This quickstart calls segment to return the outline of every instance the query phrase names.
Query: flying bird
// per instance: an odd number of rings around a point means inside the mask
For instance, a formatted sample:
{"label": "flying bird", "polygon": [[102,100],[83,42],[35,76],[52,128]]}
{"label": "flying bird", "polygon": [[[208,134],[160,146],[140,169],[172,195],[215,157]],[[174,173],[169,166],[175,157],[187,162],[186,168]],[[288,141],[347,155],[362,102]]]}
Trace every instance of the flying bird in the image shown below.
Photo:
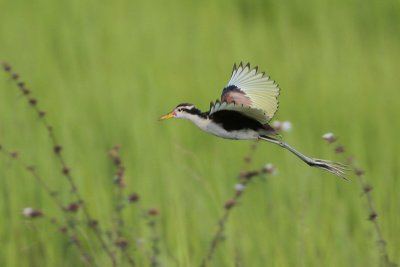
{"label": "flying bird", "polygon": [[216,103],[211,102],[209,111],[203,112],[190,103],[183,103],[176,106],[173,111],[161,117],[159,120],[163,120],[171,118],[180,118],[189,120],[202,130],[209,133],[226,139],[245,140],[262,140],[270,142],[280,146],[288,150],[310,166],[322,169],[344,178],[346,166],[343,164],[326,160],[311,158],[304,155],[281,140],[275,129],[268,124],[278,109],[278,98],[280,90],[277,84],[262,72],[258,73],[258,67],[251,68],[249,62],[244,66],[241,62],[238,66],[234,64],[230,80],[223,90],[220,100],[216,100]]}

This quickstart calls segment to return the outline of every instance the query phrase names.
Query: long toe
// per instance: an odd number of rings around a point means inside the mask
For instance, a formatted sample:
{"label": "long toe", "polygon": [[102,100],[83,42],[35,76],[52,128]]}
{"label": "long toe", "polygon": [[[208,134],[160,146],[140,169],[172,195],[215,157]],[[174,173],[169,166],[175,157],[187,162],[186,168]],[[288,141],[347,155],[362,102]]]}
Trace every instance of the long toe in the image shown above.
{"label": "long toe", "polygon": [[330,172],[342,178],[347,180],[346,173],[346,171],[349,171],[349,166],[339,162],[333,162],[328,160],[316,159],[312,159],[311,166],[319,168]]}

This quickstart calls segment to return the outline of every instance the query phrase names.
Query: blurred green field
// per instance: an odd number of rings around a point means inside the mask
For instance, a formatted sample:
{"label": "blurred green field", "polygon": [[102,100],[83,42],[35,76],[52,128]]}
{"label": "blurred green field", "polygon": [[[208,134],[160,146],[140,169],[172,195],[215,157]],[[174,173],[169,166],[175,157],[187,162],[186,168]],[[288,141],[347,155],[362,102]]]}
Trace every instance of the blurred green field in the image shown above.
{"label": "blurred green field", "polygon": [[[127,191],[140,193],[142,207],[159,207],[160,213],[161,260],[164,266],[198,266],[206,251],[225,202],[232,194],[237,175],[245,166],[242,159],[252,142],[219,139],[201,132],[187,121],[175,120],[160,123],[156,120],[180,102],[192,102],[205,111],[210,101],[217,98],[228,79],[234,62],[247,61],[267,71],[281,86],[280,108],[275,119],[292,121],[294,130],[285,136],[286,141],[307,155],[336,160],[340,159],[321,138],[322,133],[334,132],[366,172],[366,178],[374,186],[373,195],[379,215],[379,220],[392,260],[400,264],[400,184],[399,179],[400,93],[400,3],[396,1],[277,1],[96,1],[6,0],[0,2],[0,59],[10,62],[34,92],[63,145],[67,161],[92,214],[101,221],[104,228],[112,227],[115,187],[112,182],[114,170],[106,153],[113,144],[120,144],[127,169]],[[244,266],[378,266],[379,260],[376,235],[368,218],[365,198],[360,197],[361,190],[355,177],[346,182],[324,172],[308,167],[288,152],[266,143],[259,146],[252,166],[257,168],[270,161],[279,169],[279,175],[252,183],[228,223],[225,242],[219,247],[211,266],[233,266],[238,257]],[[60,216],[58,209],[32,178],[15,162],[2,155],[0,159],[0,235],[1,239],[0,266],[83,266],[74,248],[46,221],[29,224],[20,214],[24,207],[38,207],[48,215]],[[34,164],[47,181],[66,201],[71,198],[46,133],[7,75],[0,72],[0,144],[18,151],[24,160]],[[133,207],[125,211],[126,224],[133,224],[138,217]],[[148,233],[145,226],[133,230],[132,236],[146,240]],[[108,259],[99,255],[96,262],[101,266],[110,266]],[[139,266],[149,266],[144,257]]]}

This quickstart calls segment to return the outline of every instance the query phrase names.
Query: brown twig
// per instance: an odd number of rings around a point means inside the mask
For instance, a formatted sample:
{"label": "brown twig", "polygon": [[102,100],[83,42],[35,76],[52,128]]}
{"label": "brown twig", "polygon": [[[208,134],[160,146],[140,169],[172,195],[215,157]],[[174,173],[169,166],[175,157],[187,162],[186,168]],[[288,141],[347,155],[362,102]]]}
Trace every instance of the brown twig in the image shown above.
{"label": "brown twig", "polygon": [[53,224],[58,230],[60,232],[68,238],[71,242],[71,243],[75,245],[81,253],[82,260],[86,267],[93,267],[92,261],[91,258],[88,253],[85,252],[79,240],[77,235],[73,233],[69,233],[68,227],[60,225],[56,219],[54,218],[48,218],[51,224]]}
{"label": "brown twig", "polygon": [[[51,198],[58,207],[63,213],[66,218],[66,208],[59,199],[57,194],[52,190],[37,171],[33,165],[29,165],[24,162],[21,158],[17,152],[8,150],[8,149],[1,145],[0,146],[0,153],[4,154],[4,155],[9,157],[13,160],[20,164],[38,183]],[[84,249],[79,242],[73,242],[82,256],[82,259],[87,266],[93,266],[90,261],[88,254]],[[24,216],[28,218],[45,217],[41,211],[36,209],[26,208],[23,213]],[[65,226],[63,232],[59,226],[59,228],[62,233],[67,233],[74,232],[68,237],[71,239],[78,239],[76,231],[74,227]],[[51,218],[51,222],[55,225],[56,220]],[[68,218],[65,219],[68,220]]]}
{"label": "brown twig", "polygon": [[[207,254],[203,259],[200,265],[202,267],[206,267],[212,259],[215,252],[218,246],[224,239],[224,234],[227,222],[230,216],[232,210],[237,204],[247,186],[251,181],[253,177],[259,176],[265,174],[269,174],[273,173],[273,168],[269,164],[259,170],[247,171],[240,173],[239,178],[239,182],[235,186],[235,192],[231,199],[225,202],[224,209],[224,213],[218,221],[218,226],[216,231],[209,245]],[[258,142],[255,142],[251,147],[248,155],[244,157],[245,164],[250,164],[252,161],[254,153],[257,147]]]}
{"label": "brown twig", "polygon": [[[47,219],[50,223],[56,227],[57,231],[58,231],[68,238],[68,239],[78,250],[81,254],[83,263],[88,267],[93,267],[89,255],[85,251],[80,242],[78,237],[75,233],[71,233],[68,226],[64,226],[60,225],[56,219],[47,217],[40,209],[37,209],[28,207],[23,209],[22,214],[25,218],[29,219],[32,222],[38,218],[42,218]],[[34,226],[33,223],[32,226]]]}
{"label": "brown twig", "polygon": [[[378,216],[373,199],[372,194],[373,187],[367,183],[364,174],[365,174],[363,170],[356,166],[355,162],[354,157],[346,157],[350,167],[354,172],[358,180],[359,184],[362,189],[362,195],[364,195],[367,201],[368,211],[369,213],[368,220],[373,223],[375,232],[378,238],[378,243],[379,251],[381,255],[381,265],[387,267],[397,266],[397,264],[393,263],[390,259],[387,249],[387,243],[383,236],[380,226],[377,219]],[[343,154],[346,150],[344,146],[337,143],[337,138],[331,133],[326,133],[323,137],[327,142],[329,144],[335,144],[333,148],[334,152],[338,154]]]}
{"label": "brown twig", "polygon": [[111,250],[102,237],[102,233],[97,221],[92,218],[87,207],[86,206],[74,180],[70,169],[67,164],[62,153],[63,148],[59,143],[54,132],[53,128],[48,121],[46,117],[46,112],[42,110],[38,107],[38,100],[32,96],[32,91],[26,87],[25,83],[21,80],[20,75],[12,71],[12,68],[10,64],[4,62],[0,62],[5,72],[9,74],[12,81],[14,81],[18,88],[21,92],[23,96],[27,99],[28,103],[33,109],[39,117],[42,124],[48,133],[53,146],[54,153],[60,164],[62,173],[65,177],[70,187],[71,191],[75,196],[77,200],[78,205],[82,207],[83,213],[87,222],[88,226],[92,229],[101,246],[106,253],[109,257],[112,263],[112,266],[116,266],[116,260],[114,255]]}
{"label": "brown twig", "polygon": [[109,155],[116,169],[114,177],[114,182],[117,187],[117,197],[116,212],[117,216],[116,223],[116,234],[118,238],[122,236],[122,229],[124,225],[123,217],[122,212],[125,206],[126,199],[124,196],[124,189],[126,185],[125,178],[125,167],[123,163],[122,159],[119,154],[120,150],[120,146],[115,144],[109,152]]}
{"label": "brown twig", "polygon": [[38,183],[52,199],[60,209],[61,210],[65,209],[63,205],[59,199],[57,194],[46,184],[44,180],[37,171],[35,167],[24,162],[16,151],[11,151],[6,148],[2,145],[0,145],[0,152],[14,160],[22,166],[27,172],[31,174]]}
{"label": "brown twig", "polygon": [[381,260],[382,266],[390,267],[393,266],[398,266],[391,262],[387,249],[387,243],[383,236],[380,226],[377,219],[378,214],[375,207],[371,193],[373,189],[366,181],[364,176],[364,172],[360,169],[355,169],[355,173],[358,178],[359,183],[367,200],[367,202],[369,213],[368,219],[373,223],[376,234],[378,238],[378,245],[380,252],[381,256]]}
{"label": "brown twig", "polygon": [[121,250],[123,256],[131,266],[135,266],[135,262],[134,260],[127,251],[129,245],[129,241],[123,236],[123,229],[125,225],[122,213],[126,205],[126,202],[135,202],[139,199],[137,195],[132,195],[127,198],[124,193],[124,188],[126,187],[125,174],[125,166],[122,159],[120,155],[120,146],[118,145],[113,146],[109,152],[109,155],[116,169],[114,177],[114,182],[117,187],[117,203],[115,208],[116,212],[116,221],[115,225],[116,241],[114,242],[117,248]]}
{"label": "brown twig", "polygon": [[159,259],[158,260],[161,250],[160,252],[159,243],[160,239],[158,234],[157,231],[157,218],[159,214],[159,210],[155,208],[150,208],[147,212],[146,216],[148,220],[147,224],[150,229],[151,235],[150,239],[151,241],[151,253],[149,258],[150,260],[150,266],[152,267],[156,267],[160,266]]}

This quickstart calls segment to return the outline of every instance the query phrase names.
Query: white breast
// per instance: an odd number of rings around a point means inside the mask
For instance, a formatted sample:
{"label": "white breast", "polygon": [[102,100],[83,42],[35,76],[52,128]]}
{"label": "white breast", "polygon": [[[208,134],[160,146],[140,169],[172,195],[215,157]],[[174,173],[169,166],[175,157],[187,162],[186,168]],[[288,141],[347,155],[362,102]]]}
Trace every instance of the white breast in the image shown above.
{"label": "white breast", "polygon": [[204,131],[222,138],[229,139],[251,140],[253,140],[258,139],[259,135],[259,133],[255,131],[251,130],[231,131],[227,131],[219,125],[215,123],[208,119],[198,123],[194,121],[193,121],[198,127]]}
{"label": "white breast", "polygon": [[246,129],[248,130],[234,131],[227,131],[219,125],[215,123],[209,119],[204,118],[194,115],[190,114],[187,114],[181,118],[187,119],[191,121],[198,127],[204,131],[214,135],[220,137],[227,139],[248,140],[257,140],[260,134],[257,132],[252,130]]}

